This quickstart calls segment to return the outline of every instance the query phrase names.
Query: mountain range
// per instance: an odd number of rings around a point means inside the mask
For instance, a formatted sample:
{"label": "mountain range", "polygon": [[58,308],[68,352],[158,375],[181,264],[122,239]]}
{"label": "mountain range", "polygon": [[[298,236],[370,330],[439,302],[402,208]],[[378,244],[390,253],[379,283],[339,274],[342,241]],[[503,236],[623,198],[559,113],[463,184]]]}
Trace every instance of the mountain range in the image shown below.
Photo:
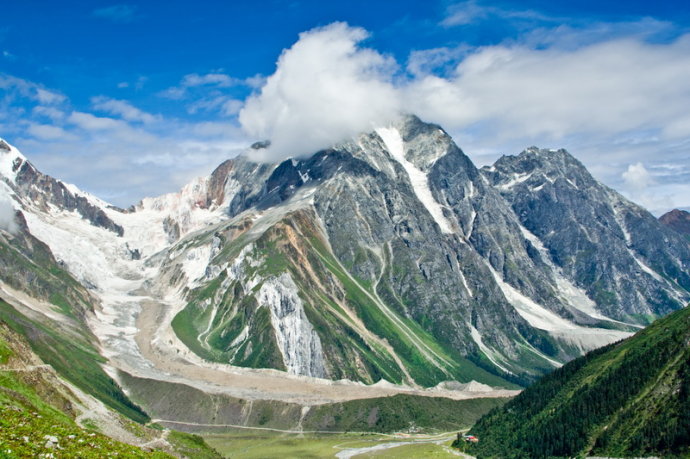
{"label": "mountain range", "polygon": [[[590,350],[624,339],[657,318],[683,307],[690,299],[690,247],[682,235],[662,224],[648,212],[594,179],[582,164],[564,150],[530,148],[516,156],[504,156],[491,166],[478,169],[442,128],[410,116],[308,156],[270,164],[252,161],[252,153],[271,145],[261,141],[175,193],[144,200],[124,210],[38,171],[16,148],[0,140],[0,210],[13,214],[0,232],[2,319],[29,338],[38,355],[74,384],[133,419],[194,423],[260,423],[250,406],[280,406],[291,422],[301,424],[322,405],[401,394],[463,399],[480,394],[504,396]],[[200,413],[160,398],[165,392],[197,396],[217,407]]]}

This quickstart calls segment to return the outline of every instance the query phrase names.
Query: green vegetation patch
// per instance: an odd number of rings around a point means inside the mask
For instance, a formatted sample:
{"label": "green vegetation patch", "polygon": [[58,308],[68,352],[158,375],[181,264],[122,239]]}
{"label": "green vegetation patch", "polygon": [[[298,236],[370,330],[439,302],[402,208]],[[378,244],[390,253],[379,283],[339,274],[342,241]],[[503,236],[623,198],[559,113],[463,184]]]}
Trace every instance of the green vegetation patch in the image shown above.
{"label": "green vegetation patch", "polygon": [[[84,430],[55,412],[44,407],[24,406],[15,400],[9,401],[0,392],[0,441],[0,457],[14,458],[29,457],[38,457],[42,454],[53,454],[57,457],[72,458],[91,458],[114,457],[143,458],[147,457],[160,458],[172,457],[162,452],[146,452],[133,446],[118,442],[99,433]],[[6,384],[7,380],[0,375],[0,386]]]}
{"label": "green vegetation patch", "polygon": [[216,459],[222,457],[219,453],[207,444],[203,438],[198,435],[175,431],[170,431],[167,437],[167,441],[173,446],[176,452],[186,457],[197,459]]}
{"label": "green vegetation patch", "polygon": [[91,344],[74,336],[66,336],[42,324],[25,317],[4,301],[0,300],[0,319],[16,332],[26,337],[34,352],[46,363],[51,365],[59,374],[82,390],[96,397],[108,406],[138,422],[144,423],[150,420],[147,414],[129,400],[117,383],[104,372],[100,364],[106,362],[104,358],[98,354]]}
{"label": "green vegetation patch", "polygon": [[206,441],[219,451],[226,457],[248,459],[260,459],[277,457],[284,458],[333,458],[337,453],[355,448],[371,448],[385,444],[396,443],[400,445],[393,448],[368,452],[359,457],[431,458],[445,458],[458,457],[447,450],[450,441],[437,440],[433,443],[405,444],[407,442],[420,440],[411,437],[407,438],[395,438],[373,434],[290,434],[274,432],[266,432],[246,430],[238,430],[219,434],[211,434],[205,435]]}
{"label": "green vegetation patch", "polygon": [[655,455],[688,456],[690,451],[690,310],[685,308],[659,320],[627,340],[593,351],[546,376],[502,408],[494,410],[481,419],[472,431],[481,441],[469,448],[469,453],[481,457],[524,458],[594,456],[650,456]]}
{"label": "green vegetation patch", "polygon": [[416,396],[400,394],[389,397],[356,400],[340,403],[316,406],[309,411],[302,424],[305,430],[325,430],[387,433],[399,431],[446,431],[467,428],[488,411],[506,403],[507,399],[501,398],[482,398],[463,400],[452,400],[445,398]]}
{"label": "green vegetation patch", "polygon": [[[96,458],[114,456],[137,458],[150,457],[158,458],[171,457],[161,452],[147,453],[140,449],[114,440],[99,433],[85,430],[76,425],[70,417],[45,401],[33,387],[23,381],[15,371],[0,371],[0,458],[36,457],[51,453],[57,457],[72,458]],[[35,382],[37,378],[31,377],[30,380]]]}

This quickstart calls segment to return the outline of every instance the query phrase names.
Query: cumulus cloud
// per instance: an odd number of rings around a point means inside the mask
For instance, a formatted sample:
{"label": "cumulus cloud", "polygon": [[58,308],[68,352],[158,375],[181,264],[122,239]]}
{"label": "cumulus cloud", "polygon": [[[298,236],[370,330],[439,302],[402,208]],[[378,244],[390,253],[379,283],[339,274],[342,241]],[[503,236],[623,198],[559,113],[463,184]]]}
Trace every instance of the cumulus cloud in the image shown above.
{"label": "cumulus cloud", "polygon": [[[410,84],[411,100],[424,101],[418,109],[421,115],[455,127],[463,127],[482,121],[489,121],[498,128],[497,134],[504,136],[527,135],[556,139],[572,133],[599,133],[614,134],[634,129],[663,128],[668,122],[684,117],[690,94],[690,36],[685,36],[670,44],[653,44],[631,39],[615,40],[567,50],[557,48],[533,49],[522,46],[496,46],[483,48],[465,58],[458,66],[453,78],[441,80],[431,74]],[[435,98],[438,102],[429,103],[425,96]],[[455,105],[458,109],[448,110],[447,105]]]}
{"label": "cumulus cloud", "polygon": [[11,233],[15,233],[18,229],[15,220],[15,211],[10,200],[10,198],[4,195],[0,194],[0,228],[6,231]]}
{"label": "cumulus cloud", "polygon": [[[295,44],[280,55],[275,73],[267,78],[261,90],[248,99],[239,116],[240,123],[249,134],[257,138],[269,138],[273,142],[268,159],[307,154],[386,121],[402,110],[416,114],[456,132],[482,128],[492,134],[479,136],[496,143],[515,138],[536,139],[539,143],[558,141],[575,134],[613,136],[634,130],[656,129],[666,137],[687,135],[690,129],[687,107],[690,102],[690,34],[666,44],[650,43],[638,38],[608,40],[577,47],[561,47],[555,42],[543,48],[534,48],[526,44],[496,45],[473,50],[442,48],[411,53],[407,68],[412,77],[394,79],[396,64],[390,58],[359,45],[367,36],[367,31],[339,23],[302,33]],[[437,72],[446,62],[456,62],[451,72]]]}
{"label": "cumulus cloud", "polygon": [[395,63],[390,59],[373,50],[357,46],[369,35],[364,29],[351,27],[343,23],[334,24],[302,33],[297,42],[280,56],[275,73],[267,78],[266,83],[257,94],[249,97],[239,115],[240,123],[247,132],[258,138],[269,138],[272,143],[262,159],[271,160],[308,154],[341,140],[389,121],[400,110],[400,100],[391,81]]}
{"label": "cumulus cloud", "polygon": [[622,177],[627,188],[631,190],[643,190],[650,186],[654,181],[650,173],[641,162],[630,164],[625,172],[622,173]]}

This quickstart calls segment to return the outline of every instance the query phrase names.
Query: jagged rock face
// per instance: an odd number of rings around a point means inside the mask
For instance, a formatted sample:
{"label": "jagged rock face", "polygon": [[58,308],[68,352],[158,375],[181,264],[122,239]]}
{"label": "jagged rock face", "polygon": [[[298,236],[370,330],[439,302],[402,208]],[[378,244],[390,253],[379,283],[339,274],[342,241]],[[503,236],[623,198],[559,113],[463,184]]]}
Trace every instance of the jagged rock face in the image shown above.
{"label": "jagged rock face", "polygon": [[323,354],[320,339],[306,316],[297,286],[287,272],[280,275],[266,280],[261,287],[256,296],[259,306],[269,308],[272,325],[276,335],[276,339],[288,373],[322,378],[326,376]]}
{"label": "jagged rock face", "polygon": [[40,172],[29,162],[18,156],[14,161],[12,167],[15,176],[14,181],[5,181],[8,185],[32,204],[44,210],[50,205],[66,211],[76,211],[95,226],[107,229],[119,236],[123,235],[123,228],[111,220],[102,209],[96,206],[83,196],[76,194],[62,182]]}
{"label": "jagged rock face", "polygon": [[690,213],[686,211],[677,209],[673,209],[660,217],[659,221],[665,225],[683,234],[690,235]]}
{"label": "jagged rock face", "polygon": [[[265,165],[251,161],[251,154],[225,161],[207,178],[197,179],[177,193],[146,199],[126,213],[76,193],[97,210],[82,213],[92,225],[102,224],[97,211],[124,230],[120,244],[112,244],[100,232],[83,234],[120,258],[101,267],[95,287],[105,290],[127,284],[130,276],[150,276],[128,295],[148,294],[177,304],[167,324],[188,349],[207,360],[255,368],[271,368],[298,375],[374,383],[379,380],[433,386],[444,380],[477,380],[499,386],[509,380],[524,382],[585,351],[625,337],[631,328],[612,319],[642,324],[646,316],[679,308],[688,297],[688,249],[675,250],[677,238],[644,211],[597,182],[567,153],[534,150],[515,158],[504,158],[493,168],[480,171],[440,127],[411,116],[303,159]],[[71,210],[70,188],[28,170],[17,175],[17,183],[33,183],[60,195],[51,205]],[[123,282],[109,282],[110,264],[127,275]],[[81,260],[70,259],[66,266],[79,266],[84,280],[89,274]],[[28,202],[31,191],[23,185],[15,188]],[[64,246],[54,253],[71,258]]]}
{"label": "jagged rock face", "polygon": [[600,310],[611,317],[622,320],[635,320],[635,315],[660,315],[684,306],[688,301],[690,257],[688,247],[677,234],[659,224],[651,214],[595,180],[579,162],[564,150],[542,150],[531,148],[516,156],[504,156],[491,167],[485,167],[481,172],[510,204],[523,225],[542,241],[552,262],[563,270],[566,277],[584,289]]}
{"label": "jagged rock face", "polygon": [[[529,232],[504,198],[442,129],[408,116],[393,126],[370,133],[302,160],[289,160],[273,165],[256,164],[243,157],[225,163],[212,174],[213,190],[224,189],[228,216],[240,219],[247,232],[238,236],[237,222],[224,241],[192,296],[191,308],[184,313],[185,318],[207,316],[195,326],[202,339],[187,345],[205,348],[202,353],[235,363],[282,361],[281,368],[291,368],[282,332],[268,333],[259,326],[276,328],[277,321],[257,320],[262,311],[246,286],[260,291],[279,274],[289,273],[304,306],[305,330],[313,329],[324,353],[323,373],[327,376],[375,381],[379,378],[428,384],[445,379],[463,378],[470,364],[465,357],[486,368],[497,368],[505,374],[526,374],[551,367],[555,361],[565,361],[585,350],[626,336],[587,326],[615,327],[575,283],[563,276],[535,235]],[[221,280],[222,275],[237,263],[241,247],[252,241],[252,257],[255,267]],[[217,279],[214,296],[202,306],[193,298]],[[274,356],[255,354],[260,341]],[[300,374],[316,374],[300,363]],[[348,323],[348,316],[355,316],[361,323]],[[324,305],[338,305],[337,313]],[[308,345],[303,351],[317,355]],[[274,244],[286,238],[290,244]],[[278,272],[268,266],[283,266]]]}

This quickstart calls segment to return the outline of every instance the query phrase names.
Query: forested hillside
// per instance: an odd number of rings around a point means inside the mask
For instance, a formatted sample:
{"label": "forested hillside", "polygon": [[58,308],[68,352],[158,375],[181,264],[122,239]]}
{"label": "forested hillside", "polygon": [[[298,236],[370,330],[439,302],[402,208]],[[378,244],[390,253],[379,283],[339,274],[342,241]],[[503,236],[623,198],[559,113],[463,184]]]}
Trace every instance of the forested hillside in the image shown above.
{"label": "forested hillside", "polygon": [[546,376],[503,407],[492,411],[481,419],[471,431],[480,441],[467,449],[479,458],[490,457],[515,458],[570,457],[584,455],[626,457],[660,455],[685,456],[690,454],[690,309],[686,308],[659,320],[630,338],[589,353]]}

